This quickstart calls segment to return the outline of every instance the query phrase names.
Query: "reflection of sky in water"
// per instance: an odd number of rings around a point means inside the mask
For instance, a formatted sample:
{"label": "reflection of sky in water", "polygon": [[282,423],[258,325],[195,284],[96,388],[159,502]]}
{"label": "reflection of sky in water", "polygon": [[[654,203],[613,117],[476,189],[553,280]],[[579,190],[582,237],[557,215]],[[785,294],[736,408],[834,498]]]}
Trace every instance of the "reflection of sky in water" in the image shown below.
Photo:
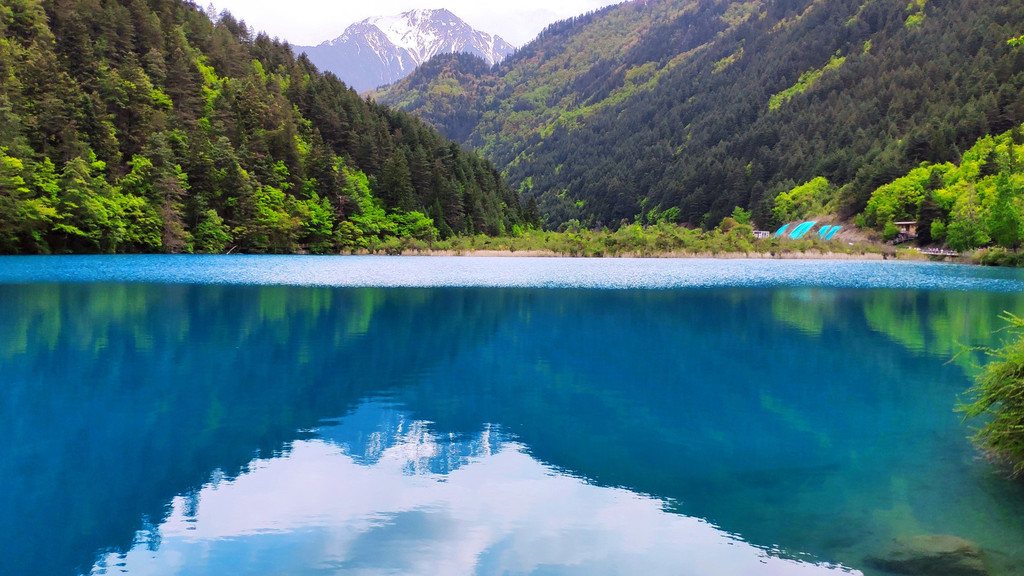
{"label": "reflection of sky in water", "polygon": [[[108,553],[133,550],[124,567],[134,573],[174,573],[175,554],[182,574],[355,572],[358,567],[440,563],[437,549],[465,548],[480,573],[547,568],[544,550],[565,551],[568,565],[635,573],[651,563],[723,562],[725,554],[673,548],[702,534],[733,547],[744,560],[757,559],[757,551],[663,510],[699,518],[781,557],[820,560],[870,570],[864,559],[905,534],[953,534],[976,542],[1007,568],[992,573],[1020,574],[1023,493],[976,459],[965,426],[951,408],[969,383],[967,372],[946,363],[960,344],[986,345],[1003,309],[1024,315],[1023,293],[823,289],[705,290],[332,289],[128,284],[0,285],[0,397],[0,518],[0,539],[10,551],[3,574],[87,574],[101,554],[115,573],[122,560]],[[494,490],[504,487],[515,496],[499,498],[467,482],[482,475]],[[591,509],[617,509],[618,524],[602,526]],[[496,503],[509,510],[472,514],[464,508]],[[534,475],[546,481],[523,493],[516,482]],[[596,486],[653,495],[648,501]],[[274,568],[302,558],[304,568]],[[590,485],[556,476],[562,470]],[[558,485],[573,497],[550,495]]]}
{"label": "reflection of sky in water", "polygon": [[294,442],[286,455],[253,462],[246,473],[226,481],[218,474],[194,496],[174,498],[169,517],[149,534],[140,534],[134,547],[125,556],[108,555],[93,570],[94,574],[435,574],[700,574],[733,575],[805,574],[837,572],[840,568],[774,557],[698,519],[667,513],[664,502],[622,489],[599,487],[560,473],[534,460],[523,446],[488,428],[472,438],[435,434],[427,423],[405,419],[402,414],[379,403],[365,403],[349,417],[318,431],[320,438]]}

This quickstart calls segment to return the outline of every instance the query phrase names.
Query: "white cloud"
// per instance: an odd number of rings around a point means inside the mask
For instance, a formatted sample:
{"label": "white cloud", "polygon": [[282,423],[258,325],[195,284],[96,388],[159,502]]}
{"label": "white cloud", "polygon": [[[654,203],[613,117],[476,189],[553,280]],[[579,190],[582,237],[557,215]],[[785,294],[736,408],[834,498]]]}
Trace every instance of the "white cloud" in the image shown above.
{"label": "white cloud", "polygon": [[158,547],[149,546],[143,537],[124,557],[112,554],[101,560],[92,573],[116,566],[135,576],[224,573],[265,573],[304,574],[342,571],[353,574],[526,574],[541,570],[552,573],[756,576],[860,574],[837,567],[779,558],[699,519],[666,512],[665,502],[618,488],[600,487],[558,472],[533,459],[522,445],[508,441],[494,451],[487,432],[468,442],[459,466],[444,475],[431,470],[427,463],[454,447],[451,437],[434,435],[424,422],[401,422],[391,431],[393,443],[379,451],[373,441],[360,448],[376,457],[362,463],[337,445],[323,440],[296,441],[285,456],[253,462],[248,472],[233,480],[208,484],[197,494],[197,506],[175,497],[169,517],[160,524]]}

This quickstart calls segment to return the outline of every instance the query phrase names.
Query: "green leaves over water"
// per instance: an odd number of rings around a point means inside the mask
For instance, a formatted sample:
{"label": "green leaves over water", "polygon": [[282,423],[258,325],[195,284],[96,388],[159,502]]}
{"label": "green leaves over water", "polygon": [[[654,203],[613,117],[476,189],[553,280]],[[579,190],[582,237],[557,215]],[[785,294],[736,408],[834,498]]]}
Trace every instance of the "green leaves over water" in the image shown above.
{"label": "green leaves over water", "polygon": [[959,407],[967,418],[990,418],[974,435],[974,439],[994,457],[1011,463],[1014,475],[1024,474],[1024,318],[1005,312],[1001,318],[1007,322],[1007,328],[1014,338],[999,349],[985,349],[992,360],[977,377],[976,385],[967,392],[972,401]]}

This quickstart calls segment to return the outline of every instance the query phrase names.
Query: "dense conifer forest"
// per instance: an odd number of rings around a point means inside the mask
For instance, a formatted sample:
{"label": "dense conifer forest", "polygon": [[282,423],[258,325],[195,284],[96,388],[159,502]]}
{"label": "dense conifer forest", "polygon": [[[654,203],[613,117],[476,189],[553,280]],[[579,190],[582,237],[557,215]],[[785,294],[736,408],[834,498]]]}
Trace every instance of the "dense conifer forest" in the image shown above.
{"label": "dense conifer forest", "polygon": [[256,33],[228,13],[212,14],[181,0],[0,0],[0,253],[137,252],[333,252],[474,233],[501,234],[528,225],[516,193],[509,189],[490,162],[466,151],[410,115],[364,100],[330,74],[320,74],[304,56],[297,57],[286,43]]}
{"label": "dense conifer forest", "polygon": [[960,163],[980,138],[1004,133],[1024,123],[1024,3],[1019,0],[800,0],[653,0],[622,4],[553,25],[507,61],[490,70],[467,56],[441,56],[403,81],[377,94],[380,100],[416,113],[450,136],[483,151],[528,198],[537,198],[549,228],[574,220],[591,229],[661,219],[712,229],[737,206],[750,209],[760,227],[782,224],[775,202],[780,195],[821,177],[829,183],[827,203],[844,219],[864,212],[874,191],[922,164]]}

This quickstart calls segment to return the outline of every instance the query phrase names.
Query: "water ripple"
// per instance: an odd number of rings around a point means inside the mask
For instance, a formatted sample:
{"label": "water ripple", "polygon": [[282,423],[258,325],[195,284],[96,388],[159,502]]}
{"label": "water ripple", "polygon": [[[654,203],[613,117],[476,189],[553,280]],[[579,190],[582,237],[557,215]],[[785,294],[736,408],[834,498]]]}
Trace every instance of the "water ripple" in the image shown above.
{"label": "water ripple", "polygon": [[169,284],[270,285],[345,287],[480,287],[626,289],[667,289],[733,287],[804,287],[947,290],[1001,292],[1024,292],[1024,271],[936,263],[880,261],[697,259],[603,259],[464,257],[302,256],[189,256],[131,255],[127,256],[78,256],[0,257],[0,283],[81,282],[135,282]]}

